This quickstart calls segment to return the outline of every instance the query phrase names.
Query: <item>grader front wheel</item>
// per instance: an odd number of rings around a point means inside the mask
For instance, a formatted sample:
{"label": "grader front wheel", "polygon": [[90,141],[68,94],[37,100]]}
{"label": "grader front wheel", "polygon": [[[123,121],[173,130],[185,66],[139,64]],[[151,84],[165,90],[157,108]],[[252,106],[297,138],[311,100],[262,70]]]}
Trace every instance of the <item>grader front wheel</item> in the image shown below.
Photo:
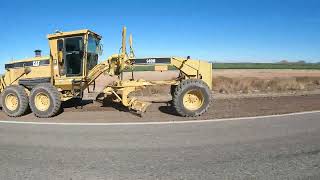
{"label": "grader front wheel", "polygon": [[46,83],[42,84],[40,84],[33,88],[30,95],[30,107],[35,116],[42,118],[46,118],[54,116],[59,112],[61,105],[60,93],[55,87],[50,84]]}
{"label": "grader front wheel", "polygon": [[206,83],[201,80],[195,79],[189,79],[181,82],[175,89],[175,91],[173,95],[173,105],[179,115],[186,117],[194,117],[199,116],[206,112],[208,109],[210,105],[211,96],[211,92],[209,88]]}
{"label": "grader front wheel", "polygon": [[23,86],[9,86],[5,88],[2,94],[1,101],[3,109],[6,114],[11,117],[18,117],[24,115],[28,109],[28,97],[26,92]]}
{"label": "grader front wheel", "polygon": [[200,89],[196,89],[194,90],[190,90],[184,94],[183,99],[183,106],[187,109],[192,111],[195,110],[200,109],[204,102],[204,96]]}

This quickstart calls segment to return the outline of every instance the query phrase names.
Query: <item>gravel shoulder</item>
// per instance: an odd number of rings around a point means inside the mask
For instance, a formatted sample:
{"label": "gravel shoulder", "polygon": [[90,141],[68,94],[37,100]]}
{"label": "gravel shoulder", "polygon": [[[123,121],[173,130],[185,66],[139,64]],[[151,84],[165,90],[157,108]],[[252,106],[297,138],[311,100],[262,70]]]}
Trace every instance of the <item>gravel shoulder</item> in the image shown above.
{"label": "gravel shoulder", "polygon": [[63,112],[57,116],[52,118],[44,119],[34,117],[34,115],[30,113],[24,116],[17,118],[12,118],[8,117],[2,112],[0,112],[0,120],[25,121],[48,122],[60,122],[77,123],[82,122],[91,123],[128,122],[144,122],[167,121],[204,120],[208,119],[225,118],[242,117],[266,115],[271,115],[288,113],[308,111],[320,110],[320,94],[311,94],[309,95],[299,95],[275,96],[269,97],[265,96],[243,97],[243,96],[228,98],[223,97],[217,98],[212,102],[212,105],[208,112],[200,117],[194,118],[186,118],[178,116],[170,105],[166,103],[156,102],[151,105],[145,114],[141,117],[136,114],[129,111],[125,108],[111,103],[109,104],[103,104],[96,102],[93,103],[89,101],[84,105],[82,109],[71,107],[72,102],[67,105],[65,103]]}

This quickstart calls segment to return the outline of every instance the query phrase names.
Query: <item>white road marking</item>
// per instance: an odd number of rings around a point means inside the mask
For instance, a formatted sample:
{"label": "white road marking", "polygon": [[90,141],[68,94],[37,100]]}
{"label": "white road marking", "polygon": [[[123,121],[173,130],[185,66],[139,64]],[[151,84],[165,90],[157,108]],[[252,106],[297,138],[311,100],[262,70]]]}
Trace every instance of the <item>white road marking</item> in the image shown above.
{"label": "white road marking", "polygon": [[54,125],[75,126],[113,126],[134,125],[157,125],[176,124],[180,124],[197,123],[218,122],[230,121],[249,120],[255,120],[267,118],[282,117],[292,116],[309,114],[320,113],[320,111],[307,111],[305,112],[290,113],[286,114],[274,115],[260,116],[250,117],[230,118],[217,119],[201,120],[180,121],[176,121],[156,122],[133,122],[113,123],[69,123],[49,122],[37,122],[17,121],[0,121],[0,123],[7,124],[19,124],[40,125]]}

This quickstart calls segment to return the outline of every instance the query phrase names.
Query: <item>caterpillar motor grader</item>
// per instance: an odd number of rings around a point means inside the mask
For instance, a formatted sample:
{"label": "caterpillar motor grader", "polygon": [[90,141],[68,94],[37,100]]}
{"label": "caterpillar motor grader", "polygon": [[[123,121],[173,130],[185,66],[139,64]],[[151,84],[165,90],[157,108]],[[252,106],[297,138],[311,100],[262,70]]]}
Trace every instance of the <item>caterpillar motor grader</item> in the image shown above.
{"label": "caterpillar motor grader", "polygon": [[[102,45],[100,44],[101,36],[94,32],[89,30],[80,30],[68,32],[56,32],[47,36],[50,48],[50,56],[41,56],[41,51],[35,51],[37,55],[33,58],[15,61],[5,64],[5,73],[0,78],[1,105],[4,112],[11,117],[16,117],[24,115],[30,109],[37,117],[46,118],[54,116],[58,114],[61,107],[61,102],[75,98],[82,99],[84,90],[95,85],[95,80],[103,74],[117,77],[115,81],[110,85],[106,85],[102,93],[104,98],[109,98],[116,103],[120,103],[132,110],[139,112],[144,112],[150,103],[138,100],[137,98],[129,96],[130,93],[141,89],[147,86],[162,85],[170,85],[173,98],[172,103],[177,113],[183,116],[192,117],[201,115],[209,108],[212,84],[212,64],[205,61],[195,60],[191,60],[190,57],[186,58],[168,57],[170,58],[135,58],[132,43],[132,35],[129,39],[130,49],[128,54],[126,48],[126,28],[124,27],[122,33],[122,44],[120,52],[109,57],[104,61],[98,64],[98,59],[102,51]],[[149,81],[141,79],[137,79],[123,80],[123,72],[133,70],[136,65],[142,66],[145,65],[154,65],[156,71],[167,71],[169,66],[173,66],[180,71],[180,75],[175,80]]]}

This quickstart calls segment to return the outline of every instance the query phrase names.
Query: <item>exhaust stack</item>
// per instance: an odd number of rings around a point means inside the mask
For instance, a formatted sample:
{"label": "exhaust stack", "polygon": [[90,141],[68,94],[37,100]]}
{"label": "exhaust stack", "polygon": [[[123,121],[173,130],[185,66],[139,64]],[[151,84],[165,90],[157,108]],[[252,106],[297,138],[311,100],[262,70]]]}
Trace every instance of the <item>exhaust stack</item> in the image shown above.
{"label": "exhaust stack", "polygon": [[34,53],[35,51],[35,57],[41,57],[41,52],[43,51],[39,50],[35,50]]}

